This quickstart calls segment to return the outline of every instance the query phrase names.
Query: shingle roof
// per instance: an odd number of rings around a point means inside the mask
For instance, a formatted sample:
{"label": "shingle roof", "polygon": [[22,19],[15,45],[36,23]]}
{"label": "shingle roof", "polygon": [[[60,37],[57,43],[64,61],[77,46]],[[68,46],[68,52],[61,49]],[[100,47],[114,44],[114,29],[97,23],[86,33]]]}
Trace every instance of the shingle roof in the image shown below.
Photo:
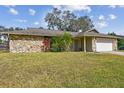
{"label": "shingle roof", "polygon": [[120,38],[120,37],[109,35],[97,32],[95,32],[92,30],[93,31],[88,31],[81,33],[78,34],[77,37],[88,36],[103,37],[114,38]]}
{"label": "shingle roof", "polygon": [[[27,29],[29,30],[15,31],[10,31],[4,32],[0,32],[2,34],[8,34],[23,35],[29,35],[44,36],[56,36],[63,35],[65,31],[53,30],[38,29]],[[89,30],[85,32],[68,32],[74,37],[78,37],[89,36],[104,37],[114,38],[118,38],[119,37],[104,34],[99,33],[97,30],[93,29],[91,30]]]}
{"label": "shingle roof", "polygon": [[[10,34],[23,35],[30,35],[43,36],[58,36],[64,34],[65,31],[52,30],[40,29],[28,29],[28,30],[14,31],[0,32],[2,34]],[[73,36],[74,36],[78,34],[77,32],[68,32]]]}
{"label": "shingle roof", "polygon": [[124,39],[124,36],[122,35],[116,35],[119,37],[123,39]]}

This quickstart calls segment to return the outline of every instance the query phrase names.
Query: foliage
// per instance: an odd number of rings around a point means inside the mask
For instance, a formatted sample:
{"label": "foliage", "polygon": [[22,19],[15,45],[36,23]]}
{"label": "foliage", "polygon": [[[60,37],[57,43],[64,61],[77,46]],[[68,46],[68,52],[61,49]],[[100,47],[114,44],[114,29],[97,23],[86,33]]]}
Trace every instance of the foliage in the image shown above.
{"label": "foliage", "polygon": [[23,28],[17,27],[16,26],[15,30],[25,30]]}
{"label": "foliage", "polygon": [[45,18],[45,22],[47,22],[48,29],[56,30],[54,29],[65,31],[71,31],[75,32],[80,30],[84,31],[92,29],[94,26],[92,21],[88,16],[84,16],[78,17],[71,12],[67,10],[68,11],[62,11],[56,8],[55,9],[54,7],[52,12],[47,14]]}
{"label": "foliage", "polygon": [[72,43],[72,37],[69,33],[65,32],[64,35],[56,37],[53,37],[52,40],[52,50],[57,52],[64,51],[69,51],[70,49],[70,47]]}
{"label": "foliage", "polygon": [[15,27],[9,27],[9,28],[2,26],[0,26],[0,31],[8,31],[21,30],[25,30],[23,28],[17,27],[13,28]]}
{"label": "foliage", "polygon": [[45,29],[43,27],[39,27],[38,29]]}
{"label": "foliage", "polygon": [[61,39],[62,39],[61,41],[62,43],[62,47],[64,48],[61,48],[65,50],[63,51],[70,51],[70,48],[72,44],[72,38],[71,34],[70,34],[66,32],[65,32]]}
{"label": "foliage", "polygon": [[116,36],[116,33],[114,32],[110,33],[107,34],[110,35]]}
{"label": "foliage", "polygon": [[70,22],[71,26],[70,24],[70,30],[73,31],[79,31],[80,30],[85,31],[89,30],[94,27],[94,26],[91,19],[87,16],[82,16],[84,17],[79,17],[79,18],[75,20],[71,20],[71,24]]}
{"label": "foliage", "polygon": [[57,52],[59,52],[63,50],[61,46],[62,46],[61,37],[62,36],[58,37],[53,37],[52,40],[52,51]]}
{"label": "foliage", "polygon": [[[119,38],[118,41],[118,49],[123,46],[124,46],[124,39],[123,38]],[[108,33],[108,35],[117,36],[115,32],[111,32],[113,33]]]}
{"label": "foliage", "polygon": [[45,18],[45,21],[48,22],[48,29],[50,29],[54,30],[55,28],[55,27],[59,29],[61,29],[61,23],[62,23],[60,19],[60,17],[61,11],[56,8],[54,8],[52,12],[53,13],[48,13]]}
{"label": "foliage", "polygon": [[3,42],[0,38],[0,44],[4,43]]}
{"label": "foliage", "polygon": [[124,47],[124,39],[118,39],[118,48],[122,47],[123,45]]}
{"label": "foliage", "polygon": [[[59,30],[74,31],[74,26],[73,25],[75,25],[75,23],[74,22],[76,22],[74,20],[76,20],[76,16],[74,15],[75,14],[69,11],[63,11],[62,18],[59,19],[62,20],[62,29]],[[73,27],[72,27],[73,26]],[[76,30],[76,29],[75,30]]]}

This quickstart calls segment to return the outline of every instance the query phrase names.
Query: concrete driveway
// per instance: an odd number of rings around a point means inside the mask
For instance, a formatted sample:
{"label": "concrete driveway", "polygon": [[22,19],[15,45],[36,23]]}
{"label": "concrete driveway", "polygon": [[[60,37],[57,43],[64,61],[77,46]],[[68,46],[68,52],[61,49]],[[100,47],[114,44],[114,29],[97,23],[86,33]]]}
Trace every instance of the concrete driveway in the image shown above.
{"label": "concrete driveway", "polygon": [[124,52],[114,51],[110,52],[105,52],[108,53],[115,54],[119,55],[124,56]]}

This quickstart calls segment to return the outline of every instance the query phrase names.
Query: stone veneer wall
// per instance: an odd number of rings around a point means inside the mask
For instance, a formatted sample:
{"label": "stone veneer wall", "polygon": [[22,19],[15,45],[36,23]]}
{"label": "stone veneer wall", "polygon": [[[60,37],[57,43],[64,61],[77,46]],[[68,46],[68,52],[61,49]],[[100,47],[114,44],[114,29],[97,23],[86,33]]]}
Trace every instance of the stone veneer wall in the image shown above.
{"label": "stone veneer wall", "polygon": [[96,52],[96,38],[94,37],[92,37],[92,51],[95,52]]}
{"label": "stone veneer wall", "polygon": [[117,44],[117,42],[118,44],[117,39],[113,39],[113,50],[116,51],[118,50]]}
{"label": "stone veneer wall", "polygon": [[39,36],[31,36],[17,35],[10,35],[10,39],[9,46],[10,52],[39,52],[44,51],[44,46],[43,42],[44,38]]}

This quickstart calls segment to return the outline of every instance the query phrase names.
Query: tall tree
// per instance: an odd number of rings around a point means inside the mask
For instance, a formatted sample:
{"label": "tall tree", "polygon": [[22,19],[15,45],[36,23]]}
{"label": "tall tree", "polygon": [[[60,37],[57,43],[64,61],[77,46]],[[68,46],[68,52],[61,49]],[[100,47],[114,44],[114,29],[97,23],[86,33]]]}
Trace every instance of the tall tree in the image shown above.
{"label": "tall tree", "polygon": [[108,35],[111,35],[116,36],[116,33],[115,32],[109,33],[108,31]]}
{"label": "tall tree", "polygon": [[15,28],[11,27],[7,29],[10,31],[14,31],[14,29]]}
{"label": "tall tree", "polygon": [[39,29],[45,29],[43,27],[39,27]]}
{"label": "tall tree", "polygon": [[24,30],[24,29],[19,27],[15,27],[15,30]]}
{"label": "tall tree", "polygon": [[55,21],[54,23],[55,19],[54,14],[50,13],[48,13],[45,18],[45,22],[47,22],[48,29],[50,29],[54,30],[54,29],[55,23],[54,25]]}
{"label": "tall tree", "polygon": [[87,16],[82,16],[84,17],[79,17],[77,21],[78,22],[77,25],[78,28],[76,29],[78,30],[82,29],[80,30],[85,31],[92,29],[94,26],[92,20]]}
{"label": "tall tree", "polygon": [[9,28],[2,26],[0,26],[0,31],[8,31],[21,30],[25,30],[23,28],[19,27],[14,27],[16,28],[12,27],[9,27]]}
{"label": "tall tree", "polygon": [[71,27],[72,29],[72,27],[71,23],[73,19],[74,21],[76,18],[76,17],[72,12],[68,11],[64,11],[62,17],[63,23],[62,27],[63,25],[63,29],[61,30],[72,31]]}
{"label": "tall tree", "polygon": [[61,29],[61,19],[60,18],[61,14],[61,10],[59,10],[56,8],[54,8],[52,13],[48,13],[45,18],[45,22],[49,23],[48,24],[48,29],[52,29],[53,30],[57,28],[57,29]]}
{"label": "tall tree", "polygon": [[50,29],[54,30],[54,29],[66,31],[75,31],[75,32],[80,30],[84,31],[92,29],[94,26],[92,20],[87,16],[78,17],[74,15],[75,14],[69,11],[62,11],[56,8],[55,9],[54,7],[52,12],[47,14],[45,18],[45,23],[46,21],[48,25],[48,29]]}
{"label": "tall tree", "polygon": [[2,31],[6,28],[4,26],[0,26],[0,31]]}

